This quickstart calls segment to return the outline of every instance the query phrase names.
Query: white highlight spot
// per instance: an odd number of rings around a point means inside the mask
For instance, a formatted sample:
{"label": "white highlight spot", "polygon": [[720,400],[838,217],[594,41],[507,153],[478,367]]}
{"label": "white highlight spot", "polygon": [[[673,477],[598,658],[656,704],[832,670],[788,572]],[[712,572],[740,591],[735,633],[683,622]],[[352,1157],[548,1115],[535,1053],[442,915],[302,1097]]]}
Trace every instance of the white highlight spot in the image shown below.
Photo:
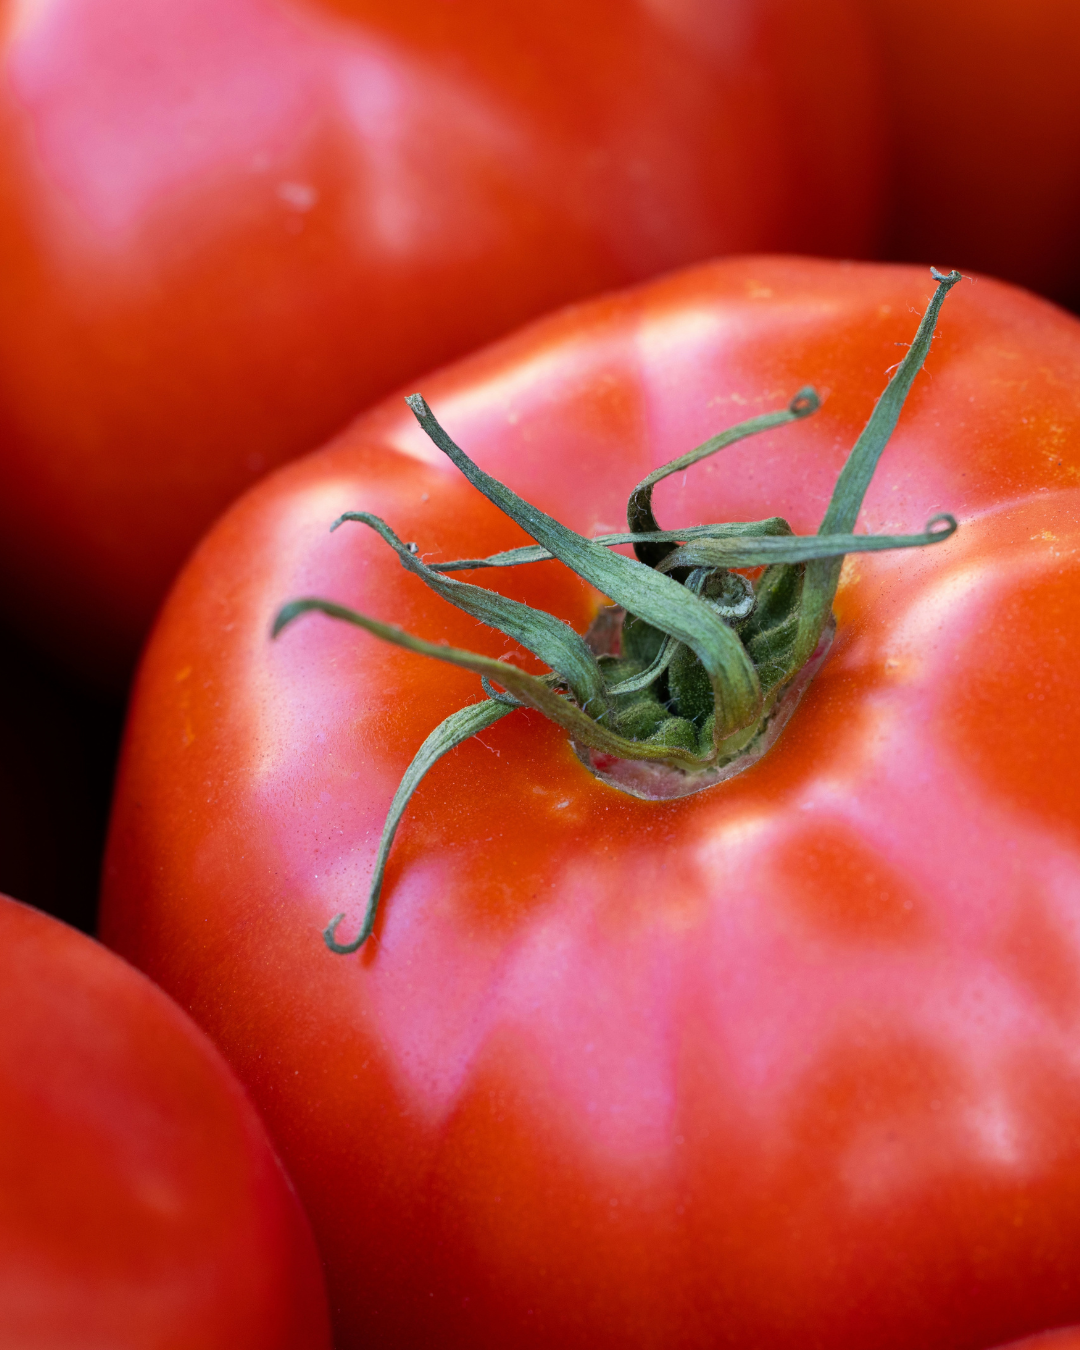
{"label": "white highlight spot", "polygon": [[319,197],[318,191],[311,184],[295,181],[285,181],[278,184],[276,190],[277,197],[286,205],[292,209],[302,212],[307,212],[315,206]]}

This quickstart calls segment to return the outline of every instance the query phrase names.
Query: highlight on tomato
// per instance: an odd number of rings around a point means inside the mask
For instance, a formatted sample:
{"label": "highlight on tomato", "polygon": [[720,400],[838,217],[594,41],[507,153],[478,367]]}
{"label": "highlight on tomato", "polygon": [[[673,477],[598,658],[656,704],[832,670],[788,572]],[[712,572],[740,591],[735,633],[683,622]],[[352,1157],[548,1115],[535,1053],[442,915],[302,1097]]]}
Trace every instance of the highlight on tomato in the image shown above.
{"label": "highlight on tomato", "polygon": [[[936,285],[924,269],[752,257],[690,270],[553,316],[419,382],[425,400],[382,404],[324,450],[272,476],[232,507],[189,562],[163,612],[135,686],[106,865],[102,934],[195,1013],[255,1096],[303,1197],[327,1264],[340,1345],[584,1347],[684,1346],[987,1347],[1080,1318],[1080,1076],[1072,1049],[1080,1012],[1080,781],[1077,777],[1080,511],[1073,446],[1080,426],[1080,326],[1051,305],[987,279],[954,279],[933,338]],[[770,720],[810,665],[812,676],[770,747]],[[489,709],[492,722],[450,749],[465,709]],[[705,790],[673,796],[671,783],[715,773]],[[659,765],[664,791],[646,793],[640,765]],[[350,956],[380,889],[372,933]]]}
{"label": "highlight on tomato", "polygon": [[0,896],[0,1334],[0,1344],[13,1347],[107,1346],[116,1350],[330,1350],[329,1325],[323,1276],[309,1226],[252,1105],[218,1053],[184,1013],[139,973],[85,935],[15,901]]}
{"label": "highlight on tomato", "polygon": [[122,681],[171,578],[200,533],[230,500],[270,468],[316,446],[359,410],[418,372],[463,353],[552,306],[712,255],[758,247],[865,256],[876,233],[880,151],[869,42],[852,0],[691,0],[687,3],[454,0],[60,0],[33,5],[0,6],[0,280],[7,318],[0,339],[0,593],[6,614],[77,669]]}

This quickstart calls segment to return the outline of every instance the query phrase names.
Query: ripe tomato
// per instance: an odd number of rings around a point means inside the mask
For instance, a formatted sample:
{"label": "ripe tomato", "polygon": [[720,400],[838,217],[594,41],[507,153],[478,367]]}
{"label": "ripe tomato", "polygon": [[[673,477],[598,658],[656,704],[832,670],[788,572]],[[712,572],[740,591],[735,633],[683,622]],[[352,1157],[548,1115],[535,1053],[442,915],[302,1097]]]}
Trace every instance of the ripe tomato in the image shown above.
{"label": "ripe tomato", "polygon": [[887,256],[913,260],[934,257],[1016,281],[1071,304],[1080,306],[1080,261],[1075,244],[1080,228],[1080,87],[1075,74],[1080,48],[1080,9],[1073,0],[944,0],[861,0],[879,42],[883,91],[892,140],[889,185]]}
{"label": "ripe tomato", "polygon": [[0,1344],[41,1350],[77,1346],[132,1350],[329,1350],[329,1328],[322,1274],[308,1224],[252,1106],[217,1052],[184,1014],[147,980],[89,938],[38,912],[0,896]]}
{"label": "ripe tomato", "polygon": [[999,1350],[1080,1350],[1080,1327],[1071,1327],[1043,1333],[999,1348]]}
{"label": "ripe tomato", "polygon": [[[441,718],[481,694],[475,677],[312,615],[270,643],[272,616],[293,596],[325,595],[420,634],[499,657],[516,648],[428,592],[370,529],[327,530],[344,510],[377,512],[427,557],[475,557],[526,541],[428,442],[400,399],[380,406],[329,447],[273,476],[236,504],[197,550],[165,608],[135,686],[106,866],[102,934],[194,1011],[258,1100],[307,1205],[329,1270],[341,1346],[716,1346],[975,1350],[1080,1314],[1080,1073],[1074,1051],[1080,1008],[1080,551],[1080,326],[1045,302],[982,279],[959,284],[866,501],[860,527],[908,533],[945,508],[962,520],[956,536],[924,553],[862,555],[845,567],[834,647],[777,745],[741,777],[678,801],[639,801],[591,777],[556,727],[519,711],[442,760],[419,788],[392,852],[376,934],[356,958],[330,954],[318,933],[338,910],[356,931],[388,802],[417,745]],[[627,494],[648,471],[733,422],[784,403],[810,380],[828,397],[815,417],[736,446],[656,489],[661,525],[785,515],[800,532],[816,529],[838,471],[933,289],[923,269],[754,258],[713,264],[563,312],[419,384],[446,427],[481,466],[584,535],[620,529]],[[476,575],[585,629],[600,597],[558,563]]]}
{"label": "ripe tomato", "polygon": [[556,304],[713,254],[762,247],[859,254],[872,245],[879,153],[867,45],[850,0],[537,1],[526,6],[479,0],[63,0],[37,6],[6,0],[0,87],[0,280],[7,318],[0,339],[0,561],[6,610],[67,660],[115,677],[126,670],[167,585],[191,544],[228,501],[267,469],[315,446],[358,410],[415,372],[459,354]]}

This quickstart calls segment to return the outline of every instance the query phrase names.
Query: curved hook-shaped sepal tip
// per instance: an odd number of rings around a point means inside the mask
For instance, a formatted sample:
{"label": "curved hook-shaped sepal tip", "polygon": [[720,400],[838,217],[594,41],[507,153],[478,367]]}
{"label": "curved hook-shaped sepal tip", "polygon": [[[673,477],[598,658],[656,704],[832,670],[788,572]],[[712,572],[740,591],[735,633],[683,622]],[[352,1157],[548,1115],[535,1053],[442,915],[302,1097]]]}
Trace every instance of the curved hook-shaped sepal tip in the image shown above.
{"label": "curved hook-shaped sepal tip", "polygon": [[287,603],[278,613],[274,621],[271,632],[271,638],[276,639],[284,629],[302,614],[323,607],[319,601],[308,599],[299,599]]}
{"label": "curved hook-shaped sepal tip", "polygon": [[365,942],[370,933],[372,925],[366,920],[358,936],[350,943],[342,944],[337,941],[335,935],[338,927],[345,917],[345,913],[341,912],[334,917],[323,931],[322,935],[327,947],[332,953],[344,955],[352,954]]}
{"label": "curved hook-shaped sepal tip", "polygon": [[930,537],[931,542],[940,542],[952,536],[958,528],[958,523],[953,515],[947,513],[936,514],[927,524],[925,533]]}
{"label": "curved hook-shaped sepal tip", "polygon": [[814,387],[809,385],[800,389],[789,402],[788,411],[797,418],[807,417],[817,411],[821,405],[821,399]]}

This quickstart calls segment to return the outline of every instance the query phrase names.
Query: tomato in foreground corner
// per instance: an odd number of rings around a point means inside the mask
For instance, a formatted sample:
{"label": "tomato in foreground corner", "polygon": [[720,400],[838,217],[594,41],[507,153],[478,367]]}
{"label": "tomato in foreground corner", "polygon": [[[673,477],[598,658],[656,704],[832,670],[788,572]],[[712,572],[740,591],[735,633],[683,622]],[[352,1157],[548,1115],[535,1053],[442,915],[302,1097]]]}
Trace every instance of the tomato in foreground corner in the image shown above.
{"label": "tomato in foreground corner", "polygon": [[4,1031],[0,1043],[0,1344],[46,1350],[77,1346],[132,1350],[330,1350],[324,1279],[309,1227],[255,1111],[219,1055],[185,1014],[147,980],[91,939],[28,907],[0,896],[0,1009]]}
{"label": "tomato in foreground corner", "polygon": [[0,588],[6,613],[76,668],[121,681],[184,554],[225,505],[268,469],[312,448],[406,378],[476,347],[554,305],[720,253],[767,248],[866,256],[873,248],[880,158],[868,42],[851,0],[691,0],[687,3],[455,0],[55,0],[44,6],[8,0],[0,8],[0,281],[7,320],[0,341]]}
{"label": "tomato in foreground corner", "polygon": [[[494,658],[516,691],[539,663],[432,590],[435,560],[478,559],[530,541],[436,446],[401,399],[382,404],[325,449],[271,476],[232,508],[199,547],[167,602],[137,678],[119,778],[103,895],[102,935],[194,1012],[254,1095],[303,1198],[327,1264],[339,1346],[707,1347],[980,1350],[1080,1315],[1080,1067],[1080,689],[1080,324],[1048,303],[995,281],[958,281],[861,508],[858,527],[929,546],[850,556],[840,575],[833,644],[773,747],[737,776],[681,799],[641,800],[592,774],[555,724],[519,707],[436,762],[411,800],[389,855],[375,931],[354,956],[328,948],[361,929],[383,822],[407,765],[439,722],[484,697],[476,674],[311,613],[269,636],[282,605],[301,596],[383,620],[382,635]],[[754,257],[708,265],[566,310],[418,383],[428,409],[481,470],[586,540],[625,528],[627,495],[659,467],[728,427],[768,413],[776,424],[656,484],[653,505],[661,530],[783,516],[803,535],[822,525],[834,485],[892,370],[926,328],[935,283],[924,269]],[[602,595],[558,561],[456,574],[596,633]],[[960,528],[922,535],[946,511]]]}

